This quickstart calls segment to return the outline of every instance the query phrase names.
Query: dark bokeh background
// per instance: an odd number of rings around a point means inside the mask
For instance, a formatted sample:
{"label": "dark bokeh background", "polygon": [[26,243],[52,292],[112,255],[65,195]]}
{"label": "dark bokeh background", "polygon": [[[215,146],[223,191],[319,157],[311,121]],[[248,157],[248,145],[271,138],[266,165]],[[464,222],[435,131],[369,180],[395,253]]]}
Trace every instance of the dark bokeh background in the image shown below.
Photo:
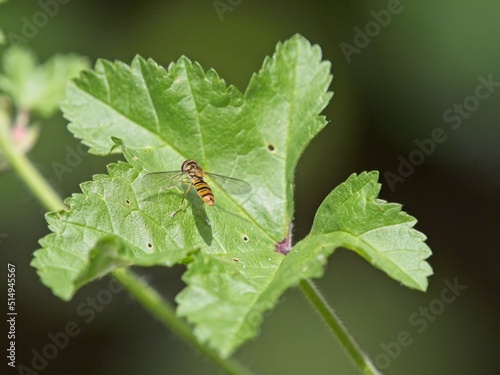
{"label": "dark bokeh background", "polygon": [[[455,131],[443,116],[456,103],[475,103],[473,97],[481,76],[500,83],[500,3],[489,0],[471,1],[402,1],[389,22],[347,61],[340,43],[354,44],[356,28],[373,27],[374,13],[389,7],[386,1],[277,1],[271,2],[244,0],[221,16],[215,10],[213,1],[90,1],[72,0],[63,5],[27,44],[43,60],[57,53],[77,52],[93,61],[100,57],[129,63],[135,54],[150,57],[165,66],[183,54],[207,68],[213,67],[228,82],[243,91],[252,73],[258,70],[265,56],[272,54],[276,43],[298,33],[322,47],[324,58],[332,62],[334,99],[324,112],[331,123],[309,146],[298,166],[296,182],[295,240],[303,238],[309,231],[315,211],[328,192],[354,172],[380,170],[383,199],[402,203],[406,211],[418,218],[417,229],[425,233],[434,254],[430,260],[434,270],[427,293],[408,291],[352,253],[341,249],[331,256],[325,277],[317,282],[362,347],[384,368],[384,374],[494,374],[498,368],[499,310],[498,233],[499,227],[500,87],[493,87],[488,99],[477,100],[477,106]],[[62,331],[67,323],[74,320],[82,331],[50,362],[42,374],[214,374],[220,371],[155,321],[122,291],[87,324],[78,307],[107,287],[108,279],[83,287],[69,303],[54,297],[41,283],[29,263],[38,239],[48,233],[42,208],[13,173],[0,175],[0,241],[2,268],[9,262],[17,264],[17,288],[18,318],[17,362],[29,366],[35,349],[39,351],[49,342],[48,334]],[[235,356],[258,374],[355,374],[345,354],[298,291],[289,291],[264,321],[260,337],[239,349]],[[75,150],[78,143],[65,128],[66,122],[59,115],[43,123],[42,138],[29,157],[63,197],[79,191],[78,184],[105,170],[105,165],[114,159],[84,156],[78,166],[58,180],[52,163],[65,163],[69,148]],[[415,141],[429,138],[436,127],[443,129],[448,137],[419,166],[392,189],[384,176],[388,171],[397,174],[399,163],[417,148]],[[37,2],[11,2],[0,7],[0,26],[6,31],[22,35],[23,17],[30,19],[41,9]],[[170,301],[183,286],[179,279],[182,267],[171,269],[144,269],[140,271]],[[452,303],[440,303],[441,292],[454,280],[467,287]],[[412,343],[397,352],[393,343],[406,330]],[[430,307],[430,313],[417,324],[410,318]],[[393,358],[383,356],[384,348],[393,348]]]}

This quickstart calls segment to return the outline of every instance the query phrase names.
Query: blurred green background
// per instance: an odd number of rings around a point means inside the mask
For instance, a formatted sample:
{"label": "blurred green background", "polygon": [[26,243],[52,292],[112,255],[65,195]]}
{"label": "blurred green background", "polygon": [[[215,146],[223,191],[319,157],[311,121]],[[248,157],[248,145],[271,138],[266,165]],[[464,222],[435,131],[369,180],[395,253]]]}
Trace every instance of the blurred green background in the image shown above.
{"label": "blurred green background", "polygon": [[[498,374],[499,306],[498,238],[500,199],[500,88],[491,85],[488,99],[473,99],[482,77],[500,83],[500,3],[489,0],[471,1],[310,1],[143,1],[65,1],[26,44],[42,61],[57,53],[75,52],[91,59],[104,58],[129,63],[136,53],[166,66],[184,54],[207,69],[213,67],[226,81],[243,91],[253,72],[258,71],[265,56],[272,54],[276,44],[298,32],[322,48],[324,58],[332,62],[334,99],[324,112],[331,123],[309,146],[299,164],[296,176],[295,242],[308,234],[317,207],[328,193],[353,172],[380,170],[383,199],[400,203],[419,220],[416,228],[426,234],[434,254],[429,260],[434,269],[427,294],[403,288],[350,251],[339,250],[330,258],[325,277],[316,281],[356,339],[386,374]],[[48,233],[43,209],[14,173],[0,174],[0,241],[2,268],[9,262],[17,265],[17,363],[29,366],[35,349],[39,351],[50,341],[47,334],[62,331],[67,323],[74,320],[82,330],[47,366],[42,374],[216,374],[221,372],[155,321],[124,292],[118,294],[87,324],[78,309],[108,285],[109,278],[85,286],[70,303],[61,301],[42,285],[29,264],[38,239]],[[348,359],[297,289],[287,292],[275,310],[267,314],[260,336],[237,351],[235,356],[258,374],[356,374]],[[83,156],[77,166],[58,179],[53,162],[65,163],[69,149],[76,150],[78,143],[65,128],[67,122],[59,115],[43,122],[42,138],[28,156],[63,197],[79,191],[78,184],[105,170],[105,164],[117,159]],[[391,185],[383,175],[388,172],[397,173],[400,162],[418,149],[415,141],[430,138],[435,128],[442,128],[447,136],[404,181]],[[24,16],[29,20],[42,9],[41,3],[12,1],[0,7],[0,27],[7,33],[22,34]],[[138,270],[151,284],[170,300],[183,288],[180,278],[183,268]],[[468,287],[451,303],[439,303],[447,280]],[[456,130],[444,116],[456,104],[464,104],[469,109]],[[407,332],[412,342],[398,352],[393,344],[402,332]],[[226,4],[231,10],[217,12],[214,4]],[[358,49],[347,57],[340,45]],[[357,30],[366,30],[372,37],[356,37]],[[381,15],[388,8],[395,10],[390,19]],[[415,314],[428,325],[415,324]],[[430,309],[426,318],[422,309]]]}

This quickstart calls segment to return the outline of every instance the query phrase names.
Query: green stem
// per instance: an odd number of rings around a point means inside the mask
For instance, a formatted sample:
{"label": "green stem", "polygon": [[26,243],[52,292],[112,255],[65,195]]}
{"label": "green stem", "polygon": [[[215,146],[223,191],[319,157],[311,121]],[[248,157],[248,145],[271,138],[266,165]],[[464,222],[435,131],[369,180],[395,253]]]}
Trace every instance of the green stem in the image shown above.
{"label": "green stem", "polygon": [[16,149],[11,141],[10,126],[8,118],[5,113],[0,111],[0,150],[10,165],[22,179],[32,192],[47,209],[53,211],[57,211],[65,208],[64,204],[61,199],[24,154]]}
{"label": "green stem", "polygon": [[[189,326],[176,316],[173,308],[159,296],[155,290],[124,269],[112,271],[112,276],[123,285],[128,292],[133,296],[153,315],[168,328],[193,346],[229,374],[242,375],[248,375],[251,373],[234,360],[220,358],[218,354],[199,342],[193,335]],[[50,211],[56,211],[66,209],[62,200],[31,163],[25,155],[15,149],[10,138],[10,124],[6,114],[0,109],[0,150],[11,166],[23,180],[28,187],[46,209]]]}
{"label": "green stem", "polygon": [[300,287],[305,296],[310,300],[334,335],[338,339],[342,346],[347,352],[350,358],[361,373],[365,375],[382,375],[376,368],[370,360],[363,352],[354,339],[350,335],[341,321],[332,308],[328,304],[325,298],[311,280],[301,280]]}
{"label": "green stem", "polygon": [[142,304],[145,309],[149,311],[162,323],[178,336],[182,338],[188,343],[203,354],[229,374],[248,375],[251,373],[237,362],[230,359],[222,359],[217,353],[206,346],[200,343],[191,331],[190,327],[176,316],[174,310],[157,292],[126,269],[122,268],[112,272],[113,277],[122,284],[137,301]]}

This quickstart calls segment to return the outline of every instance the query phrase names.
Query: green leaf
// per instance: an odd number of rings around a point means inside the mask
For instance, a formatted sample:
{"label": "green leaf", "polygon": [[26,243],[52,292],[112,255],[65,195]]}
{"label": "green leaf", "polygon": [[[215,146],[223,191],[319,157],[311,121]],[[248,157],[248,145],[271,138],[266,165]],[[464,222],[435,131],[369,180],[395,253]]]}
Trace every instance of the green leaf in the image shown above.
{"label": "green leaf", "polygon": [[314,249],[318,241],[316,237],[321,238],[322,245],[341,246],[355,251],[373,265],[385,272],[391,277],[409,287],[425,291],[428,284],[427,279],[432,273],[432,269],[425,260],[432,254],[425,242],[426,236],[412,228],[417,223],[416,219],[401,210],[401,205],[387,202],[376,198],[381,188],[378,182],[378,172],[364,173],[357,176],[353,173],[345,183],[338,186],[323,202],[317,212],[310,235],[303,242],[300,246],[307,247],[310,240]]}
{"label": "green leaf", "polygon": [[[392,204],[387,211],[372,195],[379,191],[363,190],[364,198],[350,200],[342,196],[353,205],[344,209],[344,218],[328,218],[330,212],[322,206],[316,219],[313,233],[298,244],[287,257],[276,250],[289,250],[290,231],[293,214],[293,174],[300,155],[311,140],[327,123],[319,114],[332,95],[326,91],[331,80],[329,63],[321,60],[321,50],[297,35],[277,47],[274,56],[265,59],[261,72],[253,76],[244,94],[224,82],[213,70],[205,71],[184,56],[165,70],[152,61],[136,57],[130,65],[99,60],[94,71],[87,71],[69,85],[63,106],[64,114],[70,121],[69,129],[88,146],[93,153],[123,152],[129,164],[121,163],[109,166],[109,176],[101,175],[82,185],[83,194],[75,195],[67,201],[70,211],[47,216],[52,233],[40,241],[43,248],[37,251],[33,262],[43,281],[61,298],[68,299],[85,282],[101,276],[115,268],[132,265],[187,263],[189,268],[182,278],[188,285],[177,297],[179,315],[184,316],[195,326],[195,333],[200,341],[207,342],[223,356],[228,356],[240,345],[257,334],[264,312],[272,308],[284,290],[304,278],[320,276],[328,254],[336,247],[350,244],[365,257],[400,281],[415,287],[404,278],[404,273],[389,272],[383,259],[395,259],[376,255],[385,249],[369,231],[344,233],[357,219],[350,214],[362,201],[375,209],[353,211],[362,213],[377,225],[385,214],[387,223],[399,223],[392,215],[396,210]],[[161,189],[169,181],[142,177],[148,172],[178,170],[185,159],[195,159],[208,171],[244,180],[253,187],[250,194],[231,195],[215,180],[207,178],[217,200],[214,207],[205,206],[192,188],[187,195],[183,208],[173,219],[169,215],[178,208],[186,188]],[[336,190],[325,202],[336,202]],[[415,223],[403,214],[408,228]],[[420,247],[413,253],[424,260]],[[340,219],[339,229],[331,223]],[[353,189],[351,180],[344,185]],[[406,232],[400,228],[402,239]]]}
{"label": "green leaf", "polygon": [[49,116],[57,110],[64,95],[65,87],[69,79],[74,78],[82,69],[86,68],[88,64],[86,59],[73,55],[56,55],[42,65],[38,65],[34,56],[29,50],[19,47],[10,47],[3,54],[3,74],[0,74],[0,90],[4,92],[10,96],[18,108],[29,111],[34,111],[45,117]]}
{"label": "green leaf", "polygon": [[380,186],[377,182],[378,178],[378,172],[372,172],[359,175],[351,175],[345,183],[340,185],[327,197],[318,210],[311,232],[311,237],[326,234],[332,239],[337,236],[343,237],[342,246],[354,250],[373,265],[387,273],[391,277],[409,287],[425,291],[428,284],[427,279],[432,273],[432,269],[425,260],[431,255],[431,251],[425,243],[426,236],[412,228],[418,221],[401,210],[401,205],[376,199],[380,190]]}

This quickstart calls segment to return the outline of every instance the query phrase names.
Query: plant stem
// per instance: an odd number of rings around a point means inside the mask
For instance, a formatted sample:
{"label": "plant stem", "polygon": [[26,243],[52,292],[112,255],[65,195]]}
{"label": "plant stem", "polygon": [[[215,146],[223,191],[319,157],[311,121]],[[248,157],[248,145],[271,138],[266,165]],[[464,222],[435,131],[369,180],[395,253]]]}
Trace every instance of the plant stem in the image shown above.
{"label": "plant stem", "polygon": [[237,362],[230,359],[223,359],[214,351],[198,341],[191,331],[190,327],[182,320],[177,317],[173,309],[157,292],[126,269],[122,268],[112,272],[113,277],[122,284],[133,297],[147,310],[151,313],[163,324],[178,336],[182,338],[188,343],[207,357],[217,365],[226,371],[229,374],[248,375],[251,373]]}
{"label": "plant stem", "polygon": [[335,313],[319,290],[311,280],[301,280],[300,287],[305,296],[310,300],[334,335],[338,339],[342,346],[347,352],[350,358],[361,373],[365,375],[382,375],[376,368],[370,360],[363,352],[354,339],[348,332],[339,318]]}
{"label": "plant stem", "polygon": [[65,208],[64,204],[61,199],[57,194],[23,153],[17,150],[14,146],[10,138],[10,126],[8,118],[4,112],[0,111],[0,150],[10,165],[22,179],[31,191],[46,208],[51,211],[57,211]]}
{"label": "plant stem", "polygon": [[[251,373],[235,360],[219,358],[218,354],[199,342],[193,335],[189,326],[182,320],[176,316],[173,308],[153,289],[148,285],[140,280],[133,274],[123,269],[119,269],[112,272],[112,276],[154,316],[168,328],[193,346],[229,374],[242,375],[247,375]],[[10,166],[14,169],[43,206],[50,211],[57,211],[65,208],[63,201],[35,168],[24,154],[16,150],[10,139],[10,127],[8,116],[0,109],[0,150],[7,160]]]}

